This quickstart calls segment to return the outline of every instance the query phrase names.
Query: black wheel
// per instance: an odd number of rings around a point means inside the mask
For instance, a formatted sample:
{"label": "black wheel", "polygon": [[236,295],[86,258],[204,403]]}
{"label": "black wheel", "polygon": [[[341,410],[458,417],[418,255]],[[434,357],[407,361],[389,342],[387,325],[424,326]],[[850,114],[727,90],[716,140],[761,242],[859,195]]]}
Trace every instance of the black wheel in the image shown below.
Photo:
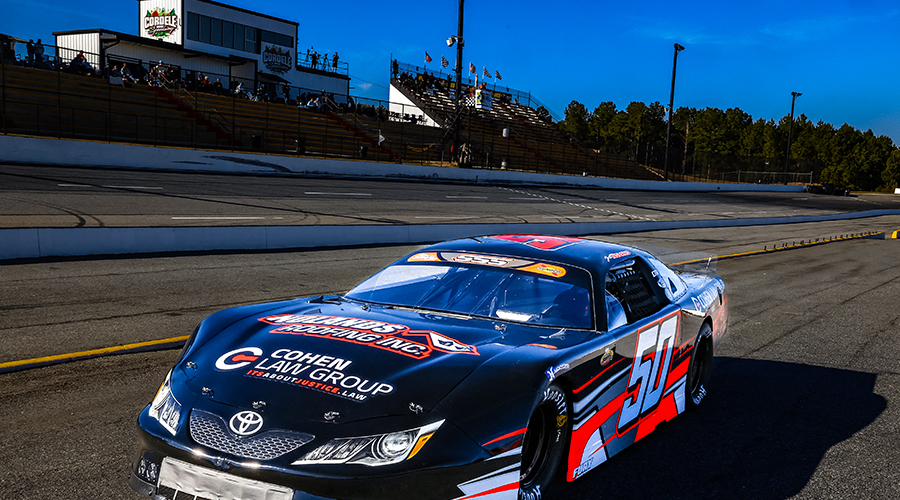
{"label": "black wheel", "polygon": [[557,469],[564,460],[570,425],[568,421],[568,403],[565,390],[554,384],[547,389],[542,400],[535,409],[529,421],[523,441],[519,491],[518,500],[537,500],[542,498],[542,492],[558,478]]}
{"label": "black wheel", "polygon": [[706,386],[711,374],[713,355],[712,332],[711,328],[708,324],[704,324],[701,328],[696,341],[694,351],[691,357],[688,373],[686,395],[687,408],[694,409],[698,407],[707,394]]}

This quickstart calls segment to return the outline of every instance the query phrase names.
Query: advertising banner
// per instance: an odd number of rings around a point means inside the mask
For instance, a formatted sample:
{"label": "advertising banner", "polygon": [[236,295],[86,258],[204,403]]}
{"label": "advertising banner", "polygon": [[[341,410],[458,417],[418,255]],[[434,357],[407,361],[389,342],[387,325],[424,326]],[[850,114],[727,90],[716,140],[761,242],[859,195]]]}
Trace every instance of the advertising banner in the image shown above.
{"label": "advertising banner", "polygon": [[284,74],[293,67],[293,60],[291,50],[283,48],[277,45],[266,44],[262,54],[264,66],[270,71],[277,74]]}
{"label": "advertising banner", "polygon": [[477,89],[475,92],[475,108],[478,109],[488,110],[488,111],[492,110],[492,100],[490,92],[487,90]]}
{"label": "advertising banner", "polygon": [[183,35],[184,31],[183,22],[184,13],[182,0],[141,0],[139,9],[140,15],[140,37],[158,40],[183,45]]}

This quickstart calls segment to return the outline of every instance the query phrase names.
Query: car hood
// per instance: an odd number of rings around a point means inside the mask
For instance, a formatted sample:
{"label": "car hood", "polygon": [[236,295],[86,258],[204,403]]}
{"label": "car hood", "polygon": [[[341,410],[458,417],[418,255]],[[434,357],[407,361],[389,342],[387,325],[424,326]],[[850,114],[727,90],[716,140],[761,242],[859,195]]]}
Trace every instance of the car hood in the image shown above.
{"label": "car hood", "polygon": [[502,352],[533,341],[540,334],[547,335],[547,329],[520,326],[509,328],[489,320],[363,305],[339,300],[304,299],[239,320],[207,340],[201,348],[192,350],[177,366],[199,405],[222,410],[221,405],[236,408],[260,407],[289,419],[324,421],[326,413],[338,414],[343,422],[430,410],[478,366]]}

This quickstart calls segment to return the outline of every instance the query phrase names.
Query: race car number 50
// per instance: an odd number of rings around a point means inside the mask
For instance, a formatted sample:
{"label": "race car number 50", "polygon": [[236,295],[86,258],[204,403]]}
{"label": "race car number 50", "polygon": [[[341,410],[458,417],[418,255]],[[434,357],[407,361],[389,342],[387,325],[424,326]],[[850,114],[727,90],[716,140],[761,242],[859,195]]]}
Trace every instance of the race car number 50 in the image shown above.
{"label": "race car number 50", "polygon": [[628,390],[631,397],[626,399],[621,412],[618,427],[619,431],[625,428],[641,415],[655,407],[659,402],[663,393],[672,358],[673,350],[679,317],[674,315],[667,319],[640,332],[638,337],[634,360],[628,384]]}

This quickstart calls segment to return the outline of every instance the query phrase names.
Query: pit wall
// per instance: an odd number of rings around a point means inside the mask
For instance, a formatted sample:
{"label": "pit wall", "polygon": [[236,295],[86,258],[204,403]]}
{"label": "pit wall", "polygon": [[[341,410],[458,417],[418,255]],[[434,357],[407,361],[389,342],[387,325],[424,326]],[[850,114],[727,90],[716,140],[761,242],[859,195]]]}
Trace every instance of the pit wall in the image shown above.
{"label": "pit wall", "polygon": [[0,136],[0,163],[170,171],[267,175],[305,175],[368,178],[426,180],[449,182],[468,182],[504,185],[541,185],[587,187],[622,190],[707,192],[712,191],[803,192],[804,186],[670,182],[571,176],[492,170],[467,169],[298,157],[168,148],[27,137]]}

